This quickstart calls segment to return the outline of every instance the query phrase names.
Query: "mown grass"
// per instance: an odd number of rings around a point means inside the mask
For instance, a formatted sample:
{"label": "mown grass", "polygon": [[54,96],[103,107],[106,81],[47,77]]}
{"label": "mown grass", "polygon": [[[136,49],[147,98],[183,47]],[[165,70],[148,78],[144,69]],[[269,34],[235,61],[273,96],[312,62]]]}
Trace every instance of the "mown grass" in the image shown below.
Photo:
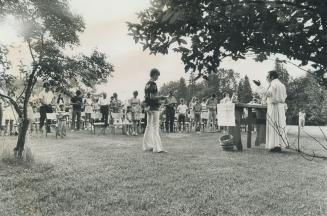
{"label": "mown grass", "polygon": [[[327,199],[327,161],[321,160],[308,161],[296,153],[290,152],[279,154],[269,153],[261,147],[246,149],[242,152],[225,152],[220,149],[217,142],[218,135],[209,133],[197,135],[171,134],[163,134],[162,139],[169,153],[165,154],[145,153],[141,151],[142,138],[118,136],[93,136],[83,133],[75,133],[63,140],[56,140],[50,136],[47,140],[36,138],[31,146],[36,159],[35,164],[28,166],[0,163],[0,203],[1,215],[140,215],[195,215],[327,215],[326,203]],[[14,142],[10,139],[5,142],[9,144]]]}

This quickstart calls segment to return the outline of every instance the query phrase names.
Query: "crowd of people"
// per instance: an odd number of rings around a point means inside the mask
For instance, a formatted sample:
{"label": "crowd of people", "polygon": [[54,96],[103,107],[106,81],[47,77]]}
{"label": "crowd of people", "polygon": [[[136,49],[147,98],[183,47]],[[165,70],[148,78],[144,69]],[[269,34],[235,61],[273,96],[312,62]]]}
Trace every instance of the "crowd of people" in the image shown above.
{"label": "crowd of people", "polygon": [[[138,135],[138,126],[140,125],[142,109],[141,101],[138,97],[138,91],[133,91],[133,97],[128,100],[127,104],[118,99],[118,94],[114,93],[109,99],[106,93],[98,94],[92,94],[88,92],[83,96],[81,91],[77,90],[73,96],[69,96],[66,94],[55,92],[48,83],[44,83],[42,91],[37,95],[33,94],[31,95],[27,109],[27,115],[30,123],[29,126],[31,131],[51,132],[51,124],[53,119],[49,119],[49,114],[55,114],[56,118],[57,126],[61,128],[61,124],[65,124],[64,126],[69,127],[73,131],[77,131],[82,129],[91,130],[91,121],[97,121],[104,122],[106,128],[114,120],[111,116],[112,113],[124,113],[122,121],[126,121],[130,125],[127,129],[126,134],[131,135]],[[0,125],[0,129],[3,129],[4,135],[12,135],[17,134],[18,115],[12,105],[8,100],[4,99],[0,101],[0,110],[1,116]],[[93,116],[99,116],[93,114],[100,114],[101,118],[99,119],[94,119]],[[10,92],[10,97],[15,98],[14,94]]]}
{"label": "crowd of people", "polygon": [[[114,119],[112,113],[122,113],[122,121],[126,123],[125,133],[128,135],[137,135],[145,130],[147,114],[145,101],[141,101],[138,95],[138,91],[134,91],[132,96],[128,101],[124,103],[118,98],[118,93],[113,93],[112,97],[108,97],[106,93],[96,94],[92,94],[88,92],[83,96],[81,91],[77,90],[73,96],[68,96],[62,93],[55,92],[48,83],[44,83],[42,91],[38,95],[32,94],[28,108],[28,117],[30,121],[30,130],[32,131],[51,132],[51,121],[46,117],[50,113],[57,113],[57,123],[58,127],[68,126],[72,131],[77,131],[82,129],[91,130],[91,122],[95,120],[92,116],[100,116],[93,113],[99,113],[102,119],[95,119],[104,123],[106,127],[113,123]],[[158,104],[160,127],[162,130],[170,133],[177,132],[185,132],[188,124],[195,125],[195,131],[200,131],[200,126],[211,128],[217,127],[216,110],[218,102],[216,95],[212,94],[208,99],[202,97],[201,102],[199,98],[193,97],[189,103],[183,98],[177,101],[172,90],[168,96],[163,96]],[[16,126],[18,117],[10,102],[4,100],[3,107],[3,127],[5,135],[10,135],[17,134],[17,130]],[[227,103],[233,101],[226,92],[225,98],[219,103]],[[9,96],[15,98],[12,92]],[[142,126],[141,122],[145,123]]]}
{"label": "crowd of people", "polygon": [[[82,129],[91,130],[92,125],[91,123],[97,120],[107,127],[115,122],[115,113],[119,113],[121,124],[126,135],[131,135],[136,136],[140,133],[144,133],[143,150],[151,150],[155,152],[165,152],[162,147],[159,132],[160,128],[168,133],[183,132],[194,127],[196,132],[200,132],[201,128],[210,128],[213,132],[218,128],[217,115],[217,104],[224,104],[237,102],[237,96],[224,93],[224,97],[219,102],[216,95],[214,94],[207,98],[199,98],[193,97],[188,104],[183,98],[177,101],[172,90],[167,96],[159,96],[156,81],[160,75],[159,69],[152,69],[150,73],[150,80],[146,83],[145,90],[145,98],[141,101],[138,95],[138,91],[134,91],[132,97],[125,103],[118,99],[118,93],[113,93],[112,97],[108,97],[106,93],[97,94],[93,94],[86,92],[84,96],[80,90],[77,90],[74,95],[69,97],[66,94],[54,92],[48,83],[44,83],[42,91],[37,95],[32,95],[28,105],[27,112],[30,123],[30,128],[31,132],[35,130],[50,132],[51,119],[48,118],[48,114],[55,113],[56,117],[57,127],[70,127],[71,131],[77,131]],[[281,139],[287,139],[276,132],[276,122],[279,127],[286,127],[286,121],[285,113],[287,106],[285,102],[286,96],[285,86],[278,79],[278,75],[275,71],[271,71],[268,76],[269,88],[263,88],[261,92],[267,104],[267,123],[266,144],[267,148],[280,150],[276,143],[280,144]],[[5,100],[0,103],[0,113],[3,118],[0,122],[3,122],[4,128],[0,125],[6,135],[18,134],[14,127],[17,122],[17,116],[11,104]],[[300,111],[300,125],[303,129],[306,114]],[[14,92],[7,95],[14,98]],[[255,82],[260,88],[260,82]],[[97,119],[93,116],[102,116]]]}

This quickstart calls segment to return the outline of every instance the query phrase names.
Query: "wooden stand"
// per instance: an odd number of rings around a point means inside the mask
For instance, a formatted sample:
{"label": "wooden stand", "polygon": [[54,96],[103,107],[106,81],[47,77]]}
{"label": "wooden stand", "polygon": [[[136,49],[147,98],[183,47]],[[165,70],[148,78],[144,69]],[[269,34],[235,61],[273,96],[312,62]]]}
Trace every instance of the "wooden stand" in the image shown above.
{"label": "wooden stand", "polygon": [[[260,119],[260,123],[265,122],[266,115],[266,111],[267,107],[265,105],[251,104],[236,103],[235,106],[235,116],[236,126],[234,127],[230,127],[229,134],[233,134],[235,144],[238,150],[242,150],[243,148],[241,138],[241,122],[243,110],[245,107],[248,111],[248,116],[247,123],[248,127],[247,134],[247,148],[251,148],[251,144],[252,132],[254,121],[252,113],[252,109],[256,109],[257,119]],[[255,143],[258,145],[261,143],[265,142],[265,125],[261,124],[257,124],[257,135]]]}

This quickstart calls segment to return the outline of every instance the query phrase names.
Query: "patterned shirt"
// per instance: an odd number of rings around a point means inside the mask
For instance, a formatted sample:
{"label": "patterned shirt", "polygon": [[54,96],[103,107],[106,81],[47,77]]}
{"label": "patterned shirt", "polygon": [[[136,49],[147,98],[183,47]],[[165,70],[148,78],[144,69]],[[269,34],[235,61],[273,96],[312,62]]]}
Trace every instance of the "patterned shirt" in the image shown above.
{"label": "patterned shirt", "polygon": [[157,86],[155,82],[150,80],[151,81],[148,81],[145,87],[145,100],[146,106],[149,106],[150,108],[150,110],[159,110],[160,104],[159,105],[159,100],[157,98],[153,99],[151,99],[150,95],[152,94],[156,95],[158,91]]}
{"label": "patterned shirt", "polygon": [[137,113],[141,112],[141,102],[139,98],[134,98],[134,97],[130,99],[129,100],[128,102],[129,104],[132,108],[132,112],[136,113],[137,111]]}

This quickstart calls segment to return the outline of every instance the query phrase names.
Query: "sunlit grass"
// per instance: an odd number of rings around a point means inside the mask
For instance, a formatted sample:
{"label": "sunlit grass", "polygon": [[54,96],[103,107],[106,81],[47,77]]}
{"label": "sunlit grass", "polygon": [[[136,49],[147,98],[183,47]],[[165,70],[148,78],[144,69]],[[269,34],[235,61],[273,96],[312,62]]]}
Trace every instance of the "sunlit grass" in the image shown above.
{"label": "sunlit grass", "polygon": [[[145,153],[141,151],[142,138],[109,135],[103,136],[80,134],[75,133],[62,140],[50,136],[43,142],[36,138],[31,146],[36,159],[36,164],[30,167],[8,165],[3,162],[0,166],[0,208],[5,215],[140,215],[270,215],[326,215],[327,185],[326,179],[327,175],[326,161],[319,160],[309,161],[294,153],[272,154],[267,152],[263,147],[246,149],[242,152],[223,152],[217,144],[218,135],[210,133],[197,135],[171,134],[162,134],[163,141],[169,153],[165,154]],[[8,143],[14,141],[10,139]]]}

